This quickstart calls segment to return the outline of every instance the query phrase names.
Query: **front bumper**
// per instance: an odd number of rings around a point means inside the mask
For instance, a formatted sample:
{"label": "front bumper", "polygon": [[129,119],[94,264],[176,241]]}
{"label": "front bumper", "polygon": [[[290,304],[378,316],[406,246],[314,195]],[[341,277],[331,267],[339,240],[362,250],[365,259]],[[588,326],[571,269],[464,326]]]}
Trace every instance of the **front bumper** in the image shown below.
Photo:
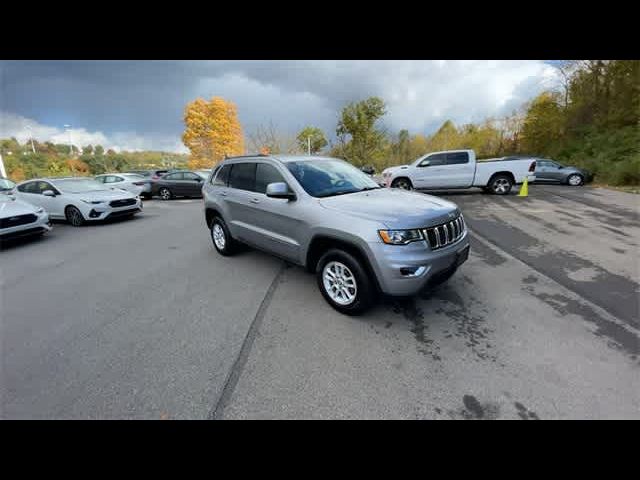
{"label": "front bumper", "polygon": [[51,231],[52,229],[48,214],[46,212],[38,215],[38,219],[34,222],[9,228],[1,229],[0,232],[0,241],[7,241],[23,237],[45,233]]}
{"label": "front bumper", "polygon": [[103,205],[95,206],[82,213],[87,221],[99,221],[142,212],[143,208],[143,203],[138,197],[135,204],[122,207],[112,207],[108,205]]}
{"label": "front bumper", "polygon": [[372,268],[377,277],[379,286],[383,293],[394,296],[411,296],[420,292],[429,282],[436,275],[456,267],[456,264],[459,254],[469,247],[469,238],[467,230],[456,243],[432,252],[425,241],[416,242],[406,245],[388,245],[381,242],[370,242],[368,245]]}

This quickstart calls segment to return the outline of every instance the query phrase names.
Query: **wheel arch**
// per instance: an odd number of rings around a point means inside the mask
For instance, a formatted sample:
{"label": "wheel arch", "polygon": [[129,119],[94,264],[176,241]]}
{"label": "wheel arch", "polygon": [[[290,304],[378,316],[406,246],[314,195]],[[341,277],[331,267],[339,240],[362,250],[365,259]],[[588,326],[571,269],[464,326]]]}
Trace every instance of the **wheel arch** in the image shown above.
{"label": "wheel arch", "polygon": [[306,254],[304,267],[308,272],[315,273],[318,262],[324,253],[331,249],[340,249],[345,251],[353,256],[360,261],[363,267],[371,279],[376,289],[381,292],[380,285],[378,279],[366,253],[363,248],[353,242],[343,239],[338,238],[325,234],[317,234],[311,239]]}

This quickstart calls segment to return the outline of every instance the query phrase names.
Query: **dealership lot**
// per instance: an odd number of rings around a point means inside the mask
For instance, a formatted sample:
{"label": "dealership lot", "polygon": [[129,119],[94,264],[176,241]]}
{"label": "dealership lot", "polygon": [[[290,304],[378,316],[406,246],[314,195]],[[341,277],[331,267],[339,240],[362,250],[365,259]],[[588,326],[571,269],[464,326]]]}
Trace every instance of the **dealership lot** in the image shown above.
{"label": "dealership lot", "polygon": [[328,306],[316,288],[314,276],[252,249],[230,259],[214,252],[204,222],[201,200],[148,201],[141,216],[128,221],[77,228],[58,223],[47,237],[17,244],[0,252],[1,376],[1,418],[525,418],[640,418],[640,330],[638,300],[640,221],[638,196],[601,189],[531,185],[529,197],[498,197],[472,192],[442,194],[460,205],[472,234],[472,257],[447,284],[411,300],[382,299],[376,309],[361,317],[343,317]]}

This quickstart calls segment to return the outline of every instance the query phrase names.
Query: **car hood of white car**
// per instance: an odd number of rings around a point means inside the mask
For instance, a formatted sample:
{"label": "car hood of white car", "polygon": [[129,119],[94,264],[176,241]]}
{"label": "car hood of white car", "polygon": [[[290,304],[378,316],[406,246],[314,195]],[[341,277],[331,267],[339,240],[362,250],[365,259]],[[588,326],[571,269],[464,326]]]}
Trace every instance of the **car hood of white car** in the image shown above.
{"label": "car hood of white car", "polygon": [[9,200],[4,199],[0,199],[0,218],[4,218],[35,213],[38,208],[26,202],[19,200],[14,197],[9,197]]}
{"label": "car hood of white car", "polygon": [[122,199],[135,198],[136,196],[127,191],[119,189],[106,189],[102,190],[95,190],[86,192],[74,193],[63,192],[64,195],[69,195],[82,200],[91,201],[109,201],[117,199]]}

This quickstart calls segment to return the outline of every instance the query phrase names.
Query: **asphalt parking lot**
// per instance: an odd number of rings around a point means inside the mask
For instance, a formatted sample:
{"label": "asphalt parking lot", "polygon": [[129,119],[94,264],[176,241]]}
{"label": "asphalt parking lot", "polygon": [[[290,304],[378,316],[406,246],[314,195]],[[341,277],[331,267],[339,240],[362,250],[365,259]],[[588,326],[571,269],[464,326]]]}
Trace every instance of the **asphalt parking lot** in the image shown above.
{"label": "asphalt parking lot", "polygon": [[460,205],[472,233],[472,256],[448,283],[411,300],[380,299],[378,306],[362,317],[341,316],[324,302],[312,275],[261,252],[249,250],[229,259],[215,253],[205,226],[201,200],[147,201],[143,214],[132,220],[77,228],[58,223],[48,237],[14,245],[0,252],[1,418],[275,419],[279,418],[506,419],[640,418],[640,339],[639,286],[640,196],[602,189],[531,185],[528,197],[498,197],[475,192],[442,194]]}

